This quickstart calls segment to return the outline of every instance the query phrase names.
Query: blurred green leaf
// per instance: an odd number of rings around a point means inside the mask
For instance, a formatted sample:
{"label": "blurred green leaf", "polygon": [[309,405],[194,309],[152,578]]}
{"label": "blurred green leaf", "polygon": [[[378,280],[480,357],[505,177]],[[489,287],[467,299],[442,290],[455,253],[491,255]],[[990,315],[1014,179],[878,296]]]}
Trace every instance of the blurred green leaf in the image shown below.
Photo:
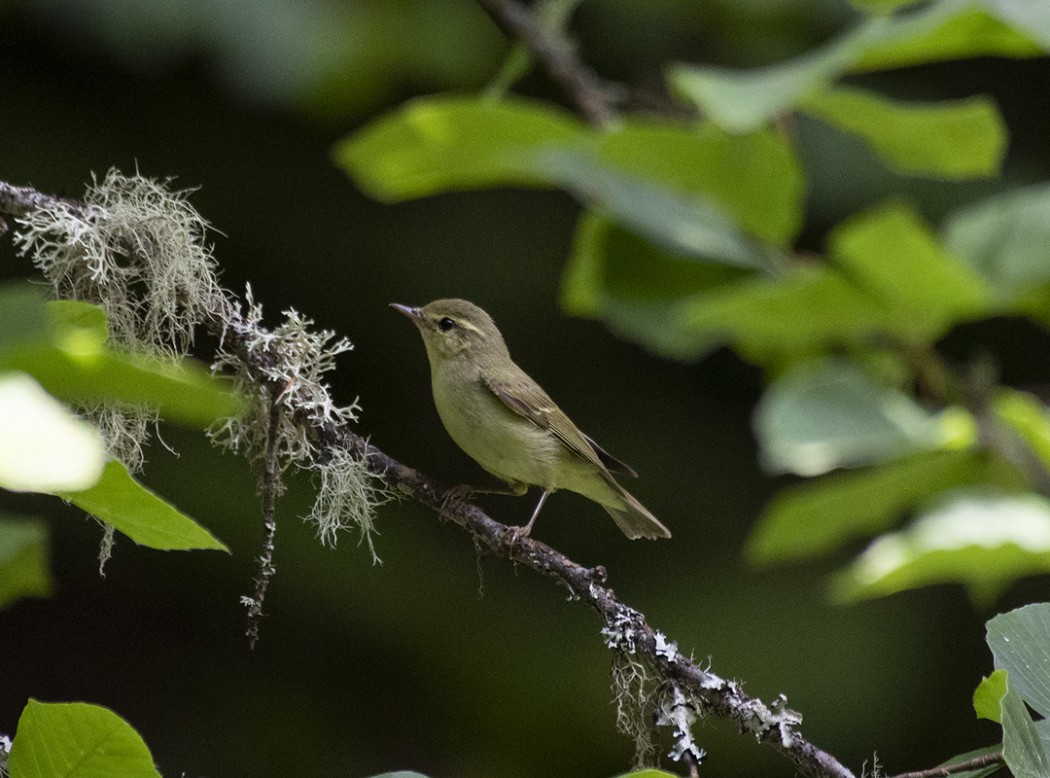
{"label": "blurred green leaf", "polygon": [[973,695],[973,705],[978,718],[990,720],[998,723],[1001,719],[1001,701],[1007,690],[1007,672],[1002,669],[996,669],[990,676],[983,678]]}
{"label": "blurred green leaf", "polygon": [[150,405],[158,408],[165,418],[190,425],[206,426],[217,419],[240,413],[241,405],[227,381],[214,378],[205,367],[187,359],[175,365],[117,351],[105,345],[107,329],[104,312],[97,306],[75,300],[46,303],[37,290],[19,285],[5,287],[0,298],[0,333],[18,333],[0,336],[0,371],[19,371],[29,374],[50,393],[62,399],[80,401],[107,401]]}
{"label": "blurred green leaf", "polygon": [[160,778],[148,748],[138,733],[125,721],[108,709],[84,703],[43,703],[30,699],[19,719],[9,758],[9,770],[13,778]]}
{"label": "blurred green leaf", "polygon": [[869,12],[888,12],[905,6],[918,4],[924,0],[850,0],[851,4],[860,9]]}
{"label": "blurred green leaf", "polygon": [[875,383],[861,369],[842,359],[828,359],[806,365],[781,376],[769,386],[756,411],[754,426],[761,450],[761,462],[769,472],[791,472],[808,476],[817,475],[839,467],[851,467],[890,460],[917,451],[937,448],[945,442],[945,428],[940,417],[925,410],[904,393]]}
{"label": "blurred green leaf", "polygon": [[994,414],[1017,433],[1029,448],[1040,460],[1044,468],[1050,469],[1050,415],[1044,405],[1035,397],[1025,392],[1004,388],[997,391],[991,401],[991,407]]}
{"label": "blurred green leaf", "polygon": [[988,0],[989,6],[995,10],[1000,17],[1018,29],[1025,31],[1042,44],[1044,50],[1050,51],[1050,5],[1044,2],[1034,2],[1030,0]]}
{"label": "blurred green leaf", "polygon": [[1040,184],[994,195],[954,212],[945,223],[944,238],[948,250],[969,264],[971,268],[998,290],[1004,302],[1009,302],[1032,286],[1050,282],[1050,264],[1046,260],[1045,246],[1050,244],[1050,184]]}
{"label": "blurred green leaf", "polygon": [[110,460],[100,481],[90,489],[80,491],[55,493],[60,497],[74,504],[128,536],[138,544],[161,550],[213,549],[228,551],[227,547],[201,526],[131,477],[124,465]]}
{"label": "blurred green leaf", "polygon": [[50,569],[48,546],[48,527],[43,520],[31,519],[0,513],[0,609],[21,597],[50,597],[53,585]]}
{"label": "blurred green leaf", "polygon": [[889,167],[904,173],[954,180],[988,177],[998,173],[1006,150],[1007,130],[994,102],[988,97],[980,96],[959,100],[921,103],[895,101],[866,90],[842,86],[819,91],[802,101],[800,110],[866,140]]}
{"label": "blurred green leaf", "polygon": [[627,173],[597,161],[590,152],[571,150],[537,150],[533,156],[533,167],[548,179],[575,194],[580,201],[603,212],[627,228],[672,251],[738,267],[758,268],[770,265],[770,254],[761,244],[748,238],[726,212],[710,198],[662,186],[648,179]]}
{"label": "blurred green leaf", "polygon": [[705,117],[731,132],[744,133],[758,130],[780,115],[793,109],[798,103],[831,83],[859,59],[867,42],[873,38],[875,27],[885,24],[883,19],[873,19],[827,44],[790,60],[770,66],[741,71],[714,66],[674,65],[668,71],[669,86],[676,96],[695,105]]}
{"label": "blurred green leaf", "polygon": [[783,365],[806,356],[818,355],[831,344],[844,343],[899,324],[882,306],[839,274],[824,266],[797,265],[775,278],[755,274],[721,286],[682,304],[680,316],[684,330],[696,340],[711,345],[730,343],[745,357],[759,364]]}
{"label": "blurred green leaf", "polygon": [[976,318],[987,312],[989,295],[981,279],[970,272],[967,266],[948,254],[918,215],[910,208],[895,203],[878,207],[850,219],[835,228],[828,239],[830,253],[836,267],[893,313],[894,324],[888,330],[925,340],[938,337],[959,321]]}
{"label": "blurred green leaf", "polygon": [[893,15],[875,15],[822,47],[776,65],[742,71],[710,66],[674,65],[667,74],[670,87],[677,96],[697,106],[703,114],[731,132],[749,132],[761,127],[827,88],[845,73],[888,69],[952,59],[982,56],[1036,57],[1044,53],[1030,38],[968,0],[941,0],[919,10]]}
{"label": "blurred green leaf", "polygon": [[994,617],[986,623],[987,642],[995,660],[995,667],[1006,671],[1009,675],[1010,686],[1042,717],[1050,716],[1050,604],[1041,603],[1028,605]]}
{"label": "blurred green leaf", "polygon": [[[769,142],[755,142],[752,154],[773,165],[773,172],[784,174],[784,181],[771,188],[766,178],[737,175],[732,185],[726,179],[724,140],[668,127],[641,126],[607,134],[588,129],[568,115],[541,105],[513,99],[496,103],[484,100],[420,99],[365,128],[336,147],[337,162],[372,196],[390,201],[466,188],[505,185],[563,187],[579,200],[672,251],[742,267],[761,267],[769,264],[769,250],[745,234],[730,213],[733,208],[748,214],[748,224],[757,225],[763,212],[774,226],[758,228],[761,235],[772,234],[771,229],[793,231],[798,227],[801,191],[797,165],[784,147],[780,149],[779,166],[771,158],[777,152]],[[687,156],[681,171],[671,175],[670,166],[642,144],[655,133]]]}
{"label": "blurred green leaf", "polygon": [[835,582],[835,597],[846,601],[881,596],[912,588],[938,583],[957,582],[967,586],[976,601],[987,604],[1010,582],[1023,576],[1050,572],[1050,501],[1034,495],[1005,495],[977,492],[946,495],[940,505],[921,516],[903,531],[878,537]]}
{"label": "blurred green leaf", "polygon": [[469,98],[421,98],[408,103],[400,109],[377,120],[335,146],[334,153],[337,164],[349,173],[365,193],[381,201],[392,202],[448,191],[491,186],[550,186],[549,178],[535,170],[534,154],[537,149],[570,148],[587,136],[585,126],[569,114],[541,103],[518,100],[492,101]]}
{"label": "blurred green leaf", "polygon": [[677,778],[676,774],[657,769],[650,768],[631,772],[617,776],[616,778]]}
{"label": "blurred green leaf", "polygon": [[576,315],[603,318],[612,329],[662,355],[677,359],[696,359],[711,340],[703,335],[698,337],[685,329],[678,315],[678,303],[705,291],[747,275],[746,270],[674,255],[595,213],[584,213],[579,220],[571,256],[562,282],[562,303],[566,310]]}
{"label": "blurred green leaf", "polygon": [[876,29],[860,58],[852,66],[853,73],[891,69],[964,58],[990,56],[1017,58],[1041,57],[1046,54],[1029,34],[1005,22],[973,0],[938,0],[923,7],[887,18],[884,25]]}
{"label": "blurred green leaf", "polygon": [[861,471],[839,473],[782,490],[764,511],[748,542],[747,553],[752,562],[766,564],[813,556],[829,552],[856,538],[874,535],[891,527],[904,513],[929,500],[940,492],[959,486],[982,484],[987,477],[986,457],[979,452],[969,449],[958,451],[942,451],[920,454]]}
{"label": "blurred green leaf", "polygon": [[765,129],[744,135],[729,134],[709,121],[695,127],[635,119],[626,121],[618,128],[597,135],[599,159],[641,179],[650,179],[680,190],[710,197],[749,233],[773,244],[786,247],[801,228],[805,182],[802,167],[791,145],[781,133]]}
{"label": "blurred green leaf", "polygon": [[0,372],[0,456],[0,487],[14,491],[52,493],[56,491],[86,489],[99,481],[107,456],[104,442],[96,429],[56,400],[28,375],[12,372]]}

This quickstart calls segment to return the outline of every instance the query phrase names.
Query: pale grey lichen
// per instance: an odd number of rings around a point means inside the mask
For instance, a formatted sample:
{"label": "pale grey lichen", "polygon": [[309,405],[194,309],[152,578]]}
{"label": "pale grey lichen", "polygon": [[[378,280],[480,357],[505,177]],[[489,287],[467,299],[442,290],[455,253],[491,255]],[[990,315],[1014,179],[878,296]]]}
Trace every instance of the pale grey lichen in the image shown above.
{"label": "pale grey lichen", "polygon": [[[186,200],[187,192],[170,191],[166,183],[110,170],[101,181],[94,177],[81,205],[51,199],[18,219],[14,240],[22,254],[29,257],[50,284],[55,298],[82,300],[100,305],[107,314],[110,341],[118,347],[156,358],[172,360],[187,354],[196,327],[203,319],[206,306],[218,290],[211,250],[204,240],[209,225]],[[95,405],[83,408],[86,415],[95,421],[107,443],[110,455],[136,471],[143,465],[142,448],[158,416],[153,408],[137,406]]]}
{"label": "pale grey lichen", "polygon": [[678,762],[688,755],[693,764],[700,764],[707,753],[698,744],[692,734],[692,727],[698,717],[696,704],[676,685],[672,687],[670,695],[665,695],[657,711],[656,726],[671,726],[675,743],[667,756]]}
{"label": "pale grey lichen", "polygon": [[[313,322],[292,309],[284,311],[285,321],[271,331],[264,326],[262,306],[254,302],[250,286],[245,293],[247,310],[229,320],[212,369],[233,375],[249,405],[241,417],[227,419],[209,430],[209,437],[219,446],[246,454],[250,459],[259,460],[266,449],[271,411],[275,402],[283,410],[276,424],[275,460],[280,473],[293,465],[316,474],[320,482],[317,498],[306,520],[316,524],[321,542],[334,546],[340,529],[357,528],[377,562],[372,538],[375,509],[390,497],[358,456],[335,446],[322,451],[310,429],[326,425],[338,427],[356,420],[360,407],[357,400],[346,406],[335,405],[325,377],[334,369],[337,355],[353,349],[349,341],[327,330],[313,330]],[[267,387],[274,385],[283,387],[275,398]],[[228,342],[236,342],[237,348],[228,347]]]}

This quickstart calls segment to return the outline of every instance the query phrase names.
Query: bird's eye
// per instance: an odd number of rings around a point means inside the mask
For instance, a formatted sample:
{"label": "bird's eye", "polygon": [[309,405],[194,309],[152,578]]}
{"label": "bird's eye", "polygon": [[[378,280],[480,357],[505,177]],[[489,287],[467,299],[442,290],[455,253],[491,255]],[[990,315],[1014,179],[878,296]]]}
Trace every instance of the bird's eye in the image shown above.
{"label": "bird's eye", "polygon": [[439,320],[438,325],[439,329],[444,332],[447,332],[454,328],[456,324],[454,320],[448,317],[445,317]]}

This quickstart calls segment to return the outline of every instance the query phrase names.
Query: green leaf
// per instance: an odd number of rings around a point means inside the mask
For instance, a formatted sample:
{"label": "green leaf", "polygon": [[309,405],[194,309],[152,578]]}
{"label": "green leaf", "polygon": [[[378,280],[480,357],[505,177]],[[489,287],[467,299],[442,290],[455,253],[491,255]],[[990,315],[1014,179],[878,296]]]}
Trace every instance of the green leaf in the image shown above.
{"label": "green leaf", "polygon": [[679,303],[703,292],[744,276],[747,271],[725,265],[703,262],[674,255],[597,214],[585,213],[580,217],[572,250],[562,283],[562,305],[575,315],[603,318],[612,329],[662,355],[677,359],[696,359],[711,340],[686,330],[678,314]]}
{"label": "green leaf", "polygon": [[850,0],[851,4],[864,11],[871,13],[882,13],[891,11],[905,6],[917,4],[923,0]]}
{"label": "green leaf", "polygon": [[991,401],[991,407],[996,417],[1017,432],[1027,446],[1040,460],[1044,468],[1050,469],[1050,417],[1045,406],[1035,397],[1025,392],[1004,388],[997,391]]}
{"label": "green leaf", "polygon": [[894,101],[866,90],[839,86],[818,92],[801,102],[800,110],[867,141],[888,166],[903,173],[953,180],[961,180],[993,176],[999,172],[1007,142],[1007,130],[994,102],[988,97],[980,96],[959,100],[921,103]]}
{"label": "green leaf", "polygon": [[959,321],[978,318],[988,311],[988,294],[982,281],[944,249],[918,215],[909,208],[896,203],[875,208],[836,227],[829,238],[829,249],[837,268],[891,312],[895,322],[889,329],[902,335],[923,340],[937,338]]}
{"label": "green leaf", "polygon": [[0,371],[20,371],[31,375],[50,393],[61,399],[80,401],[105,401],[147,405],[158,408],[164,418],[195,426],[207,426],[216,420],[239,413],[242,406],[226,381],[212,377],[207,369],[191,360],[173,364],[124,353],[106,346],[106,317],[101,308],[84,302],[64,301],[46,303],[35,289],[15,285],[3,289],[0,295],[0,333],[19,333],[0,337]]}
{"label": "green leaf", "polygon": [[[731,198],[739,206],[742,192],[751,198],[763,182],[756,180],[750,188],[698,181],[689,189],[678,175],[669,185],[647,174],[667,177],[667,164],[655,165],[652,152],[639,153],[637,134],[648,132],[643,129],[610,136],[585,128],[565,114],[519,100],[496,103],[474,100],[433,99],[416,101],[396,113],[379,120],[339,146],[336,159],[367,192],[380,199],[397,200],[457,189],[498,185],[557,186],[566,189],[585,205],[598,209],[626,227],[675,252],[744,267],[760,267],[769,264],[768,249],[748,236],[710,192],[715,191]],[[787,192],[793,198],[788,206],[797,209],[801,189],[789,181],[774,193]],[[787,215],[796,230],[800,215]],[[773,213],[780,229],[786,218]],[[771,199],[765,195],[758,202],[763,208]],[[701,170],[694,160],[689,169]]]}
{"label": "green leaf", "polygon": [[1015,28],[1024,31],[1041,44],[1044,50],[1050,51],[1050,7],[1045,3],[1028,0],[990,0],[989,5],[1004,21],[1010,24]]}
{"label": "green leaf", "polygon": [[668,71],[669,86],[676,96],[695,105],[703,115],[730,132],[745,133],[757,130],[831,83],[861,57],[865,44],[886,21],[881,19],[875,19],[821,47],[788,61],[770,66],[741,71],[712,66],[674,65]]}
{"label": "green leaf", "polygon": [[1040,603],[1025,606],[994,617],[986,623],[987,642],[992,652],[996,667],[1009,673],[1010,685],[1036,712],[1045,718],[1050,714],[1050,604]]}
{"label": "green leaf", "polygon": [[802,167],[791,145],[781,133],[765,130],[743,135],[730,134],[709,121],[697,127],[630,119],[617,129],[597,135],[599,159],[641,179],[653,180],[677,189],[707,196],[753,236],[780,246],[788,246],[801,228],[805,183]]}
{"label": "green leaf", "polygon": [[588,153],[573,151],[547,151],[534,154],[534,166],[549,179],[576,195],[581,202],[601,210],[621,224],[671,251],[743,268],[759,268],[769,265],[768,252],[762,245],[749,239],[726,213],[708,197],[671,189],[600,163]]}
{"label": "green leaf", "polygon": [[885,25],[875,30],[859,58],[851,67],[852,72],[865,72],[898,68],[950,60],[977,57],[1027,58],[1044,56],[1045,52],[1030,35],[1001,20],[988,10],[972,0],[940,0],[915,11],[896,15],[887,19]]}
{"label": "green leaf", "polygon": [[1050,773],[1050,759],[1044,746],[1043,739],[1031,718],[1020,695],[1011,689],[1013,678],[1008,676],[1008,692],[1003,696],[1001,704],[1001,719],[1003,730],[1003,748],[1004,760],[1014,778],[1046,778]]}
{"label": "green leaf", "polygon": [[51,595],[53,583],[50,571],[48,547],[48,528],[43,520],[21,518],[0,513],[0,608],[22,597],[46,597]]}
{"label": "green leaf", "polygon": [[94,487],[81,491],[56,494],[117,529],[139,544],[161,550],[214,549],[228,551],[227,547],[201,526],[131,477],[124,465],[116,461],[110,461],[106,466],[102,478]]}
{"label": "green leaf", "polygon": [[748,558],[754,563],[765,564],[803,558],[827,553],[856,538],[874,535],[891,527],[902,514],[943,491],[960,486],[982,484],[988,476],[985,457],[975,450],[941,451],[917,455],[861,471],[837,473],[781,491],[765,510],[752,534],[747,547]]}
{"label": "green leaf", "polygon": [[683,304],[680,312],[683,329],[697,341],[711,347],[720,343],[731,343],[744,357],[761,364],[782,364],[820,353],[832,344],[847,343],[899,325],[880,304],[834,271],[826,267],[798,265],[773,278],[753,274],[733,283],[726,284]]}
{"label": "green leaf", "polygon": [[808,476],[818,475],[839,467],[852,467],[890,460],[913,452],[937,448],[945,442],[945,429],[940,417],[925,410],[906,395],[894,389],[878,385],[853,364],[841,359],[829,359],[816,363],[809,363],[777,379],[767,390],[757,408],[754,425],[761,449],[762,464],[769,472],[790,472]]}
{"label": "green leaf", "polygon": [[82,703],[42,703],[31,699],[21,714],[9,758],[9,768],[12,778],[160,778],[148,748],[138,733],[115,713],[103,707]]}
{"label": "green leaf", "polygon": [[21,373],[0,372],[0,455],[0,487],[10,490],[52,493],[58,491],[86,489],[99,481],[106,459],[105,445],[98,431],[90,424],[79,418],[47,393],[30,377]]}
{"label": "green leaf", "polygon": [[1001,702],[1007,691],[1007,672],[1002,669],[996,669],[990,676],[983,678],[973,695],[973,704],[977,718],[990,720],[999,723],[1001,719]]}
{"label": "green leaf", "polygon": [[352,175],[359,186],[373,198],[390,202],[455,190],[500,185],[549,186],[547,177],[536,173],[532,155],[537,149],[570,148],[586,137],[585,127],[566,112],[523,100],[490,101],[471,98],[425,98],[412,101],[403,108],[376,121],[346,140],[341,141],[334,150],[336,163]]}
{"label": "green leaf", "polygon": [[1004,302],[1009,302],[1032,286],[1050,282],[1050,264],[1046,260],[1044,247],[1050,244],[1050,184],[1040,184],[994,195],[954,212],[945,223],[945,243],[949,251],[970,265],[971,269],[998,289]]}
{"label": "green leaf", "polygon": [[760,128],[820,92],[846,73],[889,69],[952,59],[981,56],[1040,57],[1044,52],[1026,33],[1017,31],[968,0],[942,0],[917,11],[889,16],[874,16],[824,46],[776,65],[742,71],[708,66],[673,65],[668,74],[669,86],[677,96],[697,106],[704,115],[731,132],[748,132]]}
{"label": "green leaf", "polygon": [[616,778],[677,778],[676,774],[661,770],[649,768],[631,772],[617,776]]}
{"label": "green leaf", "polygon": [[946,496],[940,505],[921,516],[904,531],[882,536],[872,543],[834,583],[834,596],[845,601],[885,595],[912,588],[939,583],[956,582],[967,586],[975,600],[987,604],[1010,582],[1022,576],[1050,572],[1050,501],[1034,495],[1001,495],[992,493],[965,492]]}

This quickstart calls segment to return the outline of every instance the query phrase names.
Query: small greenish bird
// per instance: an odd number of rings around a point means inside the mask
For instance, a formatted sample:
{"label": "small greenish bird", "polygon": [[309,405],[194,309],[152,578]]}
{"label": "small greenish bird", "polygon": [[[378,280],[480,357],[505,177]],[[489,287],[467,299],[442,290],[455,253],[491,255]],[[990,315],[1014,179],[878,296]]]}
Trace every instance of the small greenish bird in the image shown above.
{"label": "small greenish bird", "polygon": [[513,494],[523,495],[531,484],[544,490],[527,525],[521,531],[528,535],[548,495],[561,488],[576,492],[602,505],[629,539],[670,537],[672,533],[615,480],[613,473],[636,477],[636,473],[583,434],[535,381],[513,362],[502,337],[490,315],[475,305],[462,299],[441,299],[418,308],[392,303],[392,307],[411,319],[420,331],[430,363],[434,403],[445,428],[457,445],[487,471],[508,484]]}

